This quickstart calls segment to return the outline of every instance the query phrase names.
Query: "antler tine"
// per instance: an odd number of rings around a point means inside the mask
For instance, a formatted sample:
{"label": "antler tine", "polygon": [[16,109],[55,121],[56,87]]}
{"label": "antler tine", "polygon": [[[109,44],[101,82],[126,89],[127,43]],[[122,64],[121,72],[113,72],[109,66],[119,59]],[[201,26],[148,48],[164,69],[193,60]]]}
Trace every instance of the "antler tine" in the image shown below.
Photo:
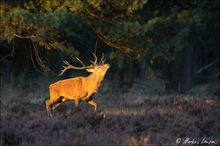
{"label": "antler tine", "polygon": [[61,70],[61,73],[57,76],[60,76],[64,73],[66,69],[62,69],[64,70]]}
{"label": "antler tine", "polygon": [[75,58],[85,67],[84,63],[77,57]]}
{"label": "antler tine", "polygon": [[60,74],[57,76],[61,76],[67,69],[70,69],[72,65],[67,61],[63,61],[65,65],[66,65],[68,66],[63,66],[64,69],[62,69]]}
{"label": "antler tine", "polygon": [[83,62],[78,58],[76,56],[76,58],[82,65],[82,67],[77,67],[72,65],[67,61],[63,61],[65,65],[66,65],[68,66],[64,66],[62,67],[65,69],[61,70],[61,73],[58,75],[61,76],[66,70],[70,69],[74,69],[78,70],[87,69],[93,67],[91,65],[89,66],[85,66]]}
{"label": "antler tine", "polygon": [[91,64],[92,62],[94,66],[95,65],[97,64],[97,56],[93,53],[92,53],[95,59],[95,61],[91,61],[90,59]]}
{"label": "antler tine", "polygon": [[[57,76],[60,76],[68,69],[64,66],[62,67],[65,69],[62,69],[60,74]],[[64,64],[68,65],[70,63],[68,61],[64,61],[63,60]]]}
{"label": "antler tine", "polygon": [[106,60],[106,57],[102,62],[103,64]]}
{"label": "antler tine", "polygon": [[[99,64],[103,64],[106,61],[106,58],[104,59],[104,53],[102,52],[102,57]],[[104,59],[104,60],[103,59]]]}
{"label": "antler tine", "polygon": [[[67,61],[62,61],[65,63],[63,64],[69,65],[71,64]],[[63,67],[64,67],[64,66],[63,65]]]}

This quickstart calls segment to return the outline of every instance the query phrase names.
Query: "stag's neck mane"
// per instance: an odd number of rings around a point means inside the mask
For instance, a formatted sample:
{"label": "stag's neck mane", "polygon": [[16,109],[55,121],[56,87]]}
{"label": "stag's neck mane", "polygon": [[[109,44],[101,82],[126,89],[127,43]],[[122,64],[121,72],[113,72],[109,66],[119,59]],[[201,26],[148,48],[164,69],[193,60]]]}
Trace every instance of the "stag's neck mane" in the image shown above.
{"label": "stag's neck mane", "polygon": [[100,74],[92,73],[86,78],[91,82],[93,83],[91,84],[96,84],[100,85],[100,84],[102,81],[104,77],[105,76],[98,75]]}

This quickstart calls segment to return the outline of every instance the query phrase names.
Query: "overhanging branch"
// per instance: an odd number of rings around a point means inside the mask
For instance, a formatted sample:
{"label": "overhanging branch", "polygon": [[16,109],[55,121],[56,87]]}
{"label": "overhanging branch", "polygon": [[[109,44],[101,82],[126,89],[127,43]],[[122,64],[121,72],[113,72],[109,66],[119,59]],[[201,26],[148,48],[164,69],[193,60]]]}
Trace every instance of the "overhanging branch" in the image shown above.
{"label": "overhanging branch", "polygon": [[134,48],[133,50],[132,48],[120,45],[113,42],[108,39],[107,38],[102,32],[97,29],[93,28],[96,32],[99,38],[108,45],[114,48],[126,50],[124,51],[129,52],[133,52]]}
{"label": "overhanging branch", "polygon": [[37,37],[33,35],[29,36],[23,36],[16,34],[13,35],[19,38],[26,39],[30,38],[34,38]]}

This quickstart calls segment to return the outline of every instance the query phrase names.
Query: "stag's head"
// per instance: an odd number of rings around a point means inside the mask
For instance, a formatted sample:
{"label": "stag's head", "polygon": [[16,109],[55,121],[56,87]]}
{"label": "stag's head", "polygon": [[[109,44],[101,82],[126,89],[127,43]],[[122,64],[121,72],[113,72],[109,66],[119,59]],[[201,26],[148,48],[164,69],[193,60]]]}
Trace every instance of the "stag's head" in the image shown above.
{"label": "stag's head", "polygon": [[104,54],[102,54],[102,57],[99,63],[97,63],[98,60],[96,55],[93,53],[92,53],[95,59],[96,60],[92,61],[90,59],[90,61],[92,64],[88,66],[85,66],[83,62],[78,58],[76,58],[82,65],[82,67],[77,67],[70,64],[69,62],[65,61],[63,62],[68,66],[63,66],[64,68],[59,75],[59,76],[63,74],[66,70],[71,69],[82,70],[86,69],[86,71],[97,74],[97,75],[104,76],[110,66],[108,63],[105,63]]}
{"label": "stag's head", "polygon": [[105,63],[104,54],[103,54],[101,59],[99,63],[97,63],[97,58],[95,54],[93,53],[95,60],[96,61],[89,61],[93,64],[89,65],[92,67],[87,68],[86,71],[97,74],[104,75],[110,66],[108,63]]}

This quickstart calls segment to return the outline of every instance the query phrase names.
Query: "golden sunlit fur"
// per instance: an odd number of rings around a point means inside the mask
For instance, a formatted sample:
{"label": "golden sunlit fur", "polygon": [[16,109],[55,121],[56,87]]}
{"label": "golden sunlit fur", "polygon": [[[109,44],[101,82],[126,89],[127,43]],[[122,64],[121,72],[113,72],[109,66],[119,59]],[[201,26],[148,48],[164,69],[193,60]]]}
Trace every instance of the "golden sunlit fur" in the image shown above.
{"label": "golden sunlit fur", "polygon": [[92,99],[92,97],[98,90],[105,75],[107,71],[110,66],[106,63],[105,65],[103,61],[103,63],[99,65],[94,65],[94,66],[87,69],[85,69],[89,72],[93,72],[87,77],[77,77],[58,81],[54,83],[49,86],[50,95],[50,99],[49,99],[45,101],[47,112],[49,117],[52,117],[51,109],[53,110],[57,107],[58,107],[60,103],[64,102],[67,100],[71,100],[75,101],[75,105],[78,106],[79,102],[84,101],[94,106],[94,109],[96,112],[97,106],[96,102]]}

